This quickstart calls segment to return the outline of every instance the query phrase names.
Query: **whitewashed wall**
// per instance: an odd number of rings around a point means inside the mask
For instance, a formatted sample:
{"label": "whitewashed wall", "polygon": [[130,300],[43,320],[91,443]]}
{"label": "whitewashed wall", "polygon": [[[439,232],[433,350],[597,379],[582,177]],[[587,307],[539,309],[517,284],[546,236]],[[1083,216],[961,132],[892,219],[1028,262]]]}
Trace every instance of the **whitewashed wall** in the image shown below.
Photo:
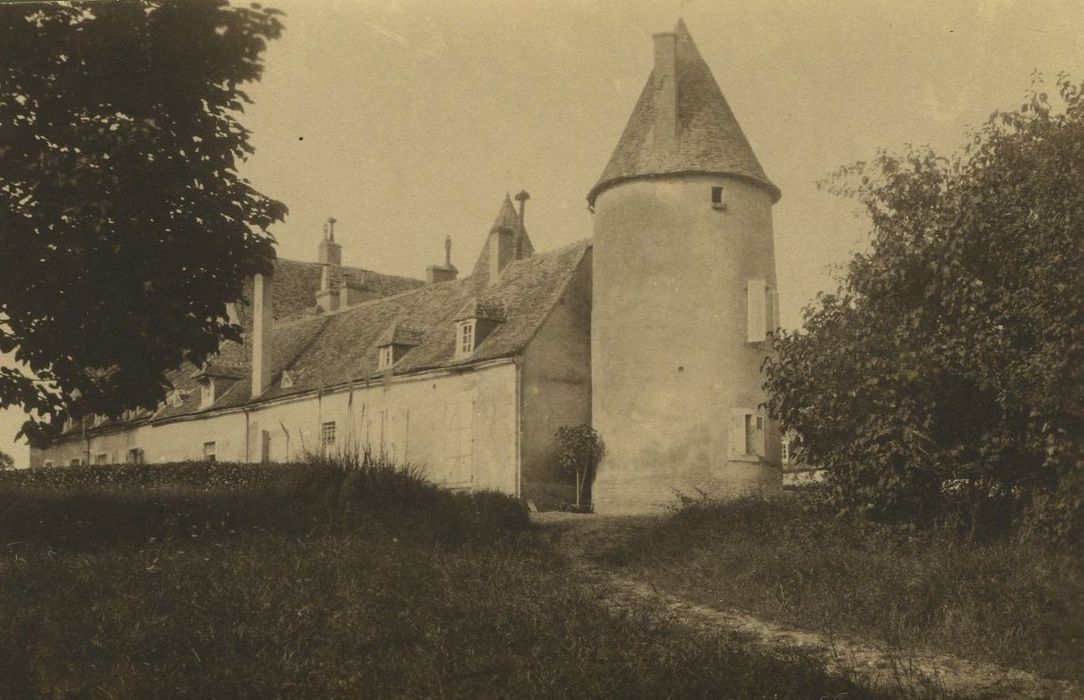
{"label": "whitewashed wall", "polygon": [[[511,360],[478,368],[388,379],[380,378],[326,394],[255,406],[246,412],[237,411],[120,431],[90,438],[89,453],[92,464],[98,454],[108,454],[109,462],[123,462],[131,448],[142,448],[145,461],[157,463],[203,458],[204,443],[214,441],[218,461],[289,461],[321,450],[321,425],[336,422],[335,452],[370,449],[402,463],[414,464],[432,481],[454,487],[497,490],[518,496],[518,438],[517,367]],[[56,465],[68,464],[72,458],[86,459],[86,441],[76,437],[32,453],[32,467],[51,459]]]}

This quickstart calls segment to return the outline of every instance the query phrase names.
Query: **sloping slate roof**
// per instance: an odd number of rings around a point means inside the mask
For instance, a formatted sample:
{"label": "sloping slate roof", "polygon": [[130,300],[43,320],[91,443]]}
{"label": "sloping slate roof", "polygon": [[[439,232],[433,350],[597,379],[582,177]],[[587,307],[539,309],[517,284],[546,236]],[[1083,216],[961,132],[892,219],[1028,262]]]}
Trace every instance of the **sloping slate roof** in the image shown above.
{"label": "sloping slate roof", "polygon": [[657,143],[655,137],[656,111],[662,107],[659,93],[662,77],[652,71],[614,152],[600,179],[587,195],[588,202],[593,207],[597,196],[604,189],[623,180],[676,173],[706,173],[736,175],[757,182],[769,190],[774,202],[780,198],[780,191],[768,178],[740,127],[709,67],[702,58],[683,21],[679,21],[674,30],[676,37],[675,67],[677,91],[677,138],[672,148]]}
{"label": "sloping slate roof", "polygon": [[[317,313],[315,296],[320,287],[321,265],[317,262],[304,262],[278,258],[275,262],[274,281],[272,295],[273,316],[277,319],[282,319],[301,313]],[[381,297],[396,295],[419,287],[425,284],[423,280],[383,274],[352,267],[332,267],[331,283],[332,289],[339,289],[346,281],[356,286],[363,286],[373,293]],[[245,284],[244,295],[246,302],[238,305],[238,313],[243,327],[251,328],[251,310],[252,280],[248,279]]]}
{"label": "sloping slate roof", "polygon": [[[379,379],[384,373],[377,370],[379,344],[393,326],[416,330],[418,345],[410,349],[393,368],[395,374],[464,365],[513,355],[526,347],[560,296],[591,245],[586,240],[561,249],[510,263],[497,284],[487,287],[470,278],[429,285],[386,298],[369,301],[326,315],[302,315],[274,324],[271,386],[258,400],[251,399],[250,375],[246,374],[218,396],[214,406],[200,410],[199,386],[192,377],[196,369],[189,364],[170,376],[178,389],[192,391],[182,407],[165,406],[153,419],[160,420],[230,408],[369,378]],[[455,360],[455,315],[470,303],[484,308],[503,307],[505,317],[468,358]],[[294,377],[293,386],[283,388],[280,381],[283,370],[289,370]],[[222,350],[237,353],[236,343]]]}

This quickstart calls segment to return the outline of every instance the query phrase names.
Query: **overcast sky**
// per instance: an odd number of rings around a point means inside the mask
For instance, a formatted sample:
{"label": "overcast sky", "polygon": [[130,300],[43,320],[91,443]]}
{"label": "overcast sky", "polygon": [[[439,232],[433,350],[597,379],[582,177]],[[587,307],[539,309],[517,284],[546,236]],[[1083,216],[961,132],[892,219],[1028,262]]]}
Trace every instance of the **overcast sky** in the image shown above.
{"label": "overcast sky", "polygon": [[[279,257],[314,260],[323,220],[335,215],[345,264],[420,278],[426,265],[442,261],[444,236],[452,235],[454,263],[468,272],[506,192],[530,191],[526,222],[536,248],[544,251],[592,235],[584,196],[600,175],[652,67],[652,32],[669,31],[682,16],[767,173],[784,194],[773,210],[782,323],[794,328],[817,291],[836,287],[831,271],[864,245],[865,229],[852,204],[817,190],[816,182],[838,166],[871,157],[881,147],[896,149],[908,142],[951,151],[994,110],[1018,108],[1037,68],[1052,82],[1059,71],[1084,80],[1084,3],[1040,1],[875,2],[870,0],[718,2],[667,0],[385,2],[365,0],[267,0],[285,12],[286,33],[267,51],[264,81],[248,90],[255,102],[244,117],[257,151],[243,170],[260,190],[287,203],[291,216],[276,230]],[[0,413],[0,448],[26,463],[26,448],[10,443],[22,417]]]}

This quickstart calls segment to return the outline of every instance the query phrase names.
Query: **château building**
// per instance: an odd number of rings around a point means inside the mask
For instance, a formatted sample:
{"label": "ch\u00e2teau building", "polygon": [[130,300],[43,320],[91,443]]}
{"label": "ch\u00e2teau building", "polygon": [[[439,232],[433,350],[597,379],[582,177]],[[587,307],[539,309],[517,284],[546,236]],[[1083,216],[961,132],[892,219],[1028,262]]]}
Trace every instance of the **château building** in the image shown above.
{"label": "ch\u00e2teau building", "polygon": [[504,201],[471,271],[463,276],[453,264],[449,240],[443,264],[428,266],[424,281],[343,266],[332,219],[327,222],[314,263],[278,259],[272,275],[258,275],[247,285],[245,299],[230,309],[244,330],[243,343],[227,343],[205,367],[182,367],[172,374],[173,391],[158,409],[111,419],[72,420],[51,444],[31,452],[32,465],[213,459],[249,462],[287,461],[314,452],[369,450],[418,467],[432,480],[452,487],[503,491],[545,508],[573,500],[573,481],[557,467],[555,433],[560,426],[592,423],[607,447],[592,492],[598,512],[647,512],[674,500],[676,491],[730,495],[781,486],[779,431],[760,406],[766,401],[760,369],[778,316],[771,211],[781,192],[770,182],[682,21],[674,30],[654,36],[654,67],[602,177],[587,195],[595,229],[591,238],[555,251],[535,252],[525,224],[526,191]]}

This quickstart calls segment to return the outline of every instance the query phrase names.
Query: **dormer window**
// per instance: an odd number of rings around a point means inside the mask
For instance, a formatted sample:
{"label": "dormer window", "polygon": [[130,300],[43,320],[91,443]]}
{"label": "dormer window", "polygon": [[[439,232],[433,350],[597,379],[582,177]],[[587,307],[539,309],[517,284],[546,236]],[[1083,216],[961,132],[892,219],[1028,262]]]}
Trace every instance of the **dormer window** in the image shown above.
{"label": "dormer window", "polygon": [[721,186],[713,186],[711,189],[711,200],[713,208],[720,209],[726,209],[726,204],[724,200],[724,188]]}
{"label": "dormer window", "polygon": [[473,353],[475,346],[475,341],[476,319],[468,319],[457,322],[457,334],[456,355],[461,357],[469,355]]}
{"label": "dormer window", "polygon": [[201,384],[200,408],[207,408],[213,405],[215,398],[215,384],[214,380],[210,378],[206,378]]}
{"label": "dormer window", "polygon": [[294,382],[294,376],[292,372],[288,370],[284,370],[282,374],[280,384],[281,388],[289,388],[293,386]]}
{"label": "dormer window", "polygon": [[390,368],[394,363],[394,346],[390,345],[386,345],[379,348],[378,370],[384,370]]}

